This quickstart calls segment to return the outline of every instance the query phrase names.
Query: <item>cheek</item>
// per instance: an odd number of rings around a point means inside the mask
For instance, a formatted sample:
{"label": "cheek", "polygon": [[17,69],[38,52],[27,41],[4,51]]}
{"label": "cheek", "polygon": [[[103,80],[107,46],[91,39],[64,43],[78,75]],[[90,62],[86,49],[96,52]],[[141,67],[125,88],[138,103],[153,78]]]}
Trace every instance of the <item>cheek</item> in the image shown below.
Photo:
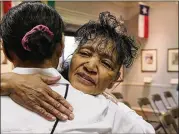
{"label": "cheek", "polygon": [[75,73],[75,72],[83,63],[83,62],[82,58],[78,57],[80,56],[74,55],[71,61],[69,73],[71,74]]}
{"label": "cheek", "polygon": [[76,62],[76,58],[74,57],[73,57],[70,64],[69,73],[69,79],[71,80],[72,75],[75,71],[75,67],[76,68],[74,63]]}
{"label": "cheek", "polygon": [[115,77],[115,73],[112,71],[104,69],[101,69],[100,73],[99,71],[100,79],[100,84],[102,85],[106,85],[109,86],[107,85],[113,81]]}
{"label": "cheek", "polygon": [[70,66],[73,68],[77,67],[80,63],[80,59],[79,58],[76,54],[72,57],[71,64]]}
{"label": "cheek", "polygon": [[75,66],[74,62],[75,63],[77,61],[75,57],[73,57],[70,64],[70,70],[72,70]]}

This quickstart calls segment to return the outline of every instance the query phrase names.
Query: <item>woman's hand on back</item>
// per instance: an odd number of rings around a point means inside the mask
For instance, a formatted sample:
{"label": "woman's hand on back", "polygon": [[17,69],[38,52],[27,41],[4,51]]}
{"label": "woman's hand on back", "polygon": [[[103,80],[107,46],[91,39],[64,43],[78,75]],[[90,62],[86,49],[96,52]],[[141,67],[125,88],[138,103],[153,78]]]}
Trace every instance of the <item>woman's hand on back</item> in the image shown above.
{"label": "woman's hand on back", "polygon": [[7,90],[9,95],[13,101],[26,108],[40,115],[46,119],[52,121],[56,119],[55,117],[56,117],[61,120],[72,120],[74,117],[73,112],[72,114],[73,109],[71,105],[60,95],[51,89],[48,85],[56,83],[60,78],[61,77],[50,77],[38,74],[22,75],[17,74],[13,73],[7,73],[2,75],[1,75],[3,82],[4,83],[0,85],[7,85],[8,89]]}

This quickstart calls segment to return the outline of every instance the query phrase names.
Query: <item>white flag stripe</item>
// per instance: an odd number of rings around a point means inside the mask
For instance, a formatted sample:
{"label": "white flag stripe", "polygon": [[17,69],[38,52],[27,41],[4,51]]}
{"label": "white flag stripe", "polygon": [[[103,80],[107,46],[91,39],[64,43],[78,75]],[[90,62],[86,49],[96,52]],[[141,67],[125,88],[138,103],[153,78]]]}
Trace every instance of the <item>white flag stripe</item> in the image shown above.
{"label": "white flag stripe", "polygon": [[139,16],[138,20],[139,18],[138,22],[138,36],[140,37],[144,37],[144,16],[143,15],[139,15]]}
{"label": "white flag stripe", "polygon": [[21,1],[19,0],[15,0],[17,1],[13,0],[12,3],[12,7],[13,7],[21,3]]}

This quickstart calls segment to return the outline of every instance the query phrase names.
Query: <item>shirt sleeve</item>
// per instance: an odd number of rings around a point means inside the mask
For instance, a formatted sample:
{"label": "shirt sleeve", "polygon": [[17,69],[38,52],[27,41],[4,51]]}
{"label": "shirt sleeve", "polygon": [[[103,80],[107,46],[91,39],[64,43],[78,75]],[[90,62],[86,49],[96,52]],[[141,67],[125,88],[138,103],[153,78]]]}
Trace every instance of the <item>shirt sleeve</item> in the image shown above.
{"label": "shirt sleeve", "polygon": [[113,133],[124,133],[131,134],[129,133],[134,134],[155,134],[155,131],[151,124],[148,123],[140,116],[134,111],[123,104],[121,104],[117,109],[115,116],[113,127],[114,129]]}

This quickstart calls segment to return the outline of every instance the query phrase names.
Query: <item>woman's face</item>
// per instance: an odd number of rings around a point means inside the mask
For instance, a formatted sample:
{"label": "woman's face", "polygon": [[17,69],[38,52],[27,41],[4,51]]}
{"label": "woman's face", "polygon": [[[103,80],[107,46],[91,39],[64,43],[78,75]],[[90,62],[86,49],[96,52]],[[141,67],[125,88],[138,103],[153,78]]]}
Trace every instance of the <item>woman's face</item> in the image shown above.
{"label": "woman's face", "polygon": [[73,86],[74,87],[79,90],[84,92],[84,93],[96,95],[101,93],[112,84],[117,79],[117,75],[119,71],[119,65],[117,65],[117,54],[116,49],[113,49],[113,45],[111,41],[106,44],[101,44],[100,39],[93,41],[89,41],[85,44],[78,48],[72,58],[72,59],[69,72],[69,80]]}

